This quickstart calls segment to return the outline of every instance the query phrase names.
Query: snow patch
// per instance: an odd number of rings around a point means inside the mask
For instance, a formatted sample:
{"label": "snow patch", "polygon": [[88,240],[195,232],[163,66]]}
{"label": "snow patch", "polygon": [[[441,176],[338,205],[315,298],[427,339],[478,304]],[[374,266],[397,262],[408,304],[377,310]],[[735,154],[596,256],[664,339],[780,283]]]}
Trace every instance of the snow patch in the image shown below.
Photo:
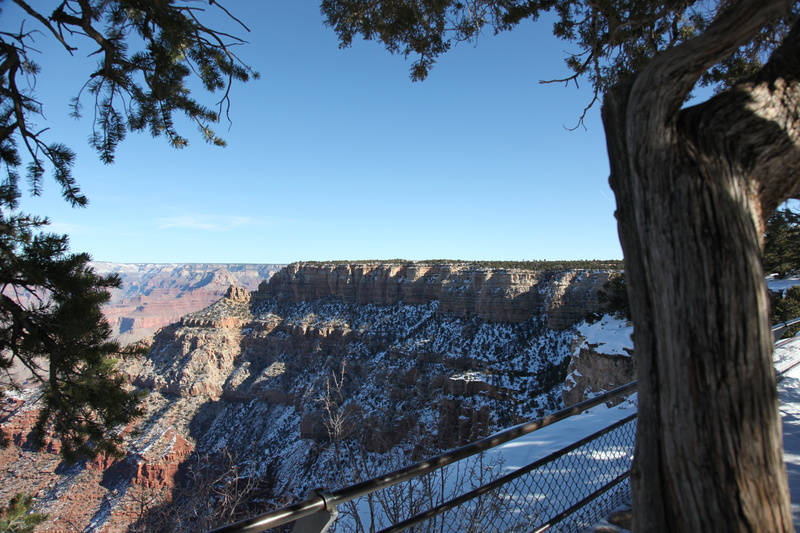
{"label": "snow patch", "polygon": [[800,274],[796,274],[783,277],[785,278],[778,278],[777,274],[772,274],[766,277],[767,286],[770,291],[783,293],[792,287],[800,284]]}
{"label": "snow patch", "polygon": [[609,355],[625,355],[629,356],[633,349],[633,343],[632,339],[633,327],[628,321],[605,314],[600,320],[592,324],[583,322],[577,326],[578,333],[586,339],[579,347],[588,349],[590,345],[594,347],[594,351]]}

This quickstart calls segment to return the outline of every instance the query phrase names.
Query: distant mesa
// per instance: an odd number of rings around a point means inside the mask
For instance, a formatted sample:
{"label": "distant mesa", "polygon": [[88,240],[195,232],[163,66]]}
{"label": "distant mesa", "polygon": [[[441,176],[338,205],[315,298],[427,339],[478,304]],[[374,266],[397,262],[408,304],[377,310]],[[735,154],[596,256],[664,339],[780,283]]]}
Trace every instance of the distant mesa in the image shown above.
{"label": "distant mesa", "polygon": [[167,263],[169,264],[94,262],[90,265],[101,275],[117,274],[121,279],[123,287],[111,291],[111,299],[103,310],[117,340],[126,345],[152,335],[160,328],[180,321],[182,316],[204,309],[224,296],[232,284],[246,292],[255,290],[262,281],[267,280],[284,265],[277,264],[223,264],[219,263],[197,264]]}
{"label": "distant mesa", "polygon": [[604,268],[562,269],[560,263],[552,266],[542,263],[543,268],[535,269],[536,264],[528,269],[495,267],[464,263],[402,262],[382,263],[377,262],[358,264],[334,263],[293,263],[275,273],[271,279],[261,283],[255,298],[275,297],[282,303],[307,301],[332,297],[356,304],[392,305],[401,301],[410,305],[419,305],[435,300],[439,302],[439,313],[453,313],[460,316],[477,316],[492,322],[521,323],[535,316],[546,316],[549,328],[564,329],[578,322],[597,305],[597,292],[607,280],[612,269]]}
{"label": "distant mesa", "polygon": [[[546,299],[531,288],[540,285],[545,278],[554,280],[557,297],[554,301],[558,309],[549,315],[552,327],[564,327],[579,319],[584,308],[593,306],[598,278],[589,275],[582,283],[572,283],[578,272],[617,270],[623,267],[621,261],[500,262],[420,261],[391,260],[387,261],[294,263],[289,266],[278,264],[170,263],[132,263],[92,262],[92,266],[99,274],[116,274],[122,279],[122,287],[111,291],[111,301],[103,308],[116,339],[126,345],[152,335],[162,327],[179,322],[184,316],[204,309],[223,297],[232,284],[248,292],[265,286],[261,295],[274,292],[278,297],[295,301],[328,295],[343,297],[357,303],[388,303],[406,299],[408,303],[441,299],[443,308],[465,313],[494,313],[493,320],[523,321],[539,310],[537,306]],[[284,267],[280,282],[268,289],[267,282]],[[569,301],[569,305],[561,305],[561,296]],[[562,296],[558,293],[567,286],[571,287]]]}

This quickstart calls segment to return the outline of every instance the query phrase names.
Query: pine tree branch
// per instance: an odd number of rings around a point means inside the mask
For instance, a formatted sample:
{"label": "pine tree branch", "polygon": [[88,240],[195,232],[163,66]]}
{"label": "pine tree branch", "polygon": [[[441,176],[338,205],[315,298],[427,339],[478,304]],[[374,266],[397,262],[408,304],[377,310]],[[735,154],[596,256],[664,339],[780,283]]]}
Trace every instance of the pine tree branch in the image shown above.
{"label": "pine tree branch", "polygon": [[54,36],[64,47],[71,55],[77,48],[71,46],[66,42],[61,34],[57,32],[47,19],[38,12],[32,8],[23,0],[11,0],[23,9],[27,13],[33,17],[49,30]]}

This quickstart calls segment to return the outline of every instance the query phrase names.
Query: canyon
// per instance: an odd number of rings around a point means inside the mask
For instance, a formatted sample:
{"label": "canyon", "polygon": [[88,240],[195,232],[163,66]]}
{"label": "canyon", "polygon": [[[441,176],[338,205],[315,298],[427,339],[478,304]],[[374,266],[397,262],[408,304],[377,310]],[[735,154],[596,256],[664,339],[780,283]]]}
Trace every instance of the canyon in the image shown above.
{"label": "canyon", "polygon": [[255,291],[260,282],[268,279],[284,265],[273,264],[193,264],[119,263],[94,261],[90,265],[99,275],[118,275],[122,283],[121,287],[110,291],[111,299],[103,309],[116,339],[125,345],[152,335],[160,328],[180,320],[183,315],[203,309],[221,298],[231,284]]}
{"label": "canyon", "polygon": [[[597,294],[613,271],[606,269],[562,270],[520,270],[460,264],[398,262],[354,264],[293,264],[270,271],[257,284],[229,283],[221,300],[188,313],[138,343],[148,354],[123,358],[119,364],[133,386],[150,392],[143,401],[144,414],[134,427],[121,428],[126,437],[126,455],[123,459],[100,458],[68,465],[59,460],[57,439],[40,452],[31,449],[26,436],[36,412],[34,389],[7,393],[0,417],[3,433],[13,444],[0,451],[0,502],[21,491],[36,496],[35,510],[51,516],[37,531],[165,531],[199,531],[302,498],[313,488],[343,486],[487,435],[499,429],[549,413],[610,383],[581,382],[603,345],[582,319],[597,307]],[[166,269],[148,279],[149,297],[182,285]],[[136,306],[118,304],[109,315],[135,319]],[[210,278],[226,279],[228,275],[217,270]],[[602,357],[626,357],[630,368],[630,352]],[[205,287],[197,281],[184,287]]]}

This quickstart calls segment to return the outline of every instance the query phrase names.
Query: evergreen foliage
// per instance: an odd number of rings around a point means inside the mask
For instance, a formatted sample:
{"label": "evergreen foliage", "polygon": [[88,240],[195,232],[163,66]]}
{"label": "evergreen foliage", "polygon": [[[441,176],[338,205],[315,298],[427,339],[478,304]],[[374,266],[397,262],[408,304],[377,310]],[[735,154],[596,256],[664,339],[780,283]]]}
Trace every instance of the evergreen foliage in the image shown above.
{"label": "evergreen foliage", "polygon": [[[36,124],[46,121],[43,105],[36,98],[35,88],[45,77],[34,60],[34,36],[56,39],[67,55],[76,55],[85,37],[93,43],[84,53],[98,56],[97,67],[72,101],[72,116],[81,117],[83,100],[89,101],[92,131],[88,142],[104,163],[113,163],[116,148],[129,131],[148,132],[155,137],[164,136],[172,147],[184,148],[189,142],[176,128],[176,115],[183,115],[198,128],[202,140],[220,147],[226,143],[211,129],[228,107],[231,84],[259,77],[231,51],[244,40],[208,27],[202,20],[213,10],[246,27],[215,0],[205,5],[189,0],[65,0],[52,3],[48,12],[42,1],[34,7],[24,0],[0,1],[0,7],[12,6],[25,12],[25,20],[16,31],[0,31],[0,199],[0,320],[0,365],[10,387],[14,387],[14,368],[25,367],[43,386],[35,438],[40,445],[51,430],[62,442],[61,452],[68,459],[118,451],[120,429],[138,414],[137,394],[125,389],[123,378],[114,371],[119,345],[109,341],[111,331],[100,309],[109,298],[108,289],[120,286],[117,276],[99,276],[88,266],[90,255],[69,253],[68,236],[44,232],[48,219],[19,212],[20,186],[24,179],[31,195],[40,195],[48,167],[65,200],[74,207],[88,204],[73,174],[75,151],[61,142],[47,140],[49,132]],[[212,108],[198,101],[189,90],[193,78],[207,91],[221,94]]]}
{"label": "evergreen foliage", "polygon": [[51,426],[62,440],[62,454],[72,460],[78,455],[95,455],[100,452],[114,453],[120,441],[118,426],[129,423],[138,413],[135,394],[124,390],[122,377],[114,373],[115,357],[120,349],[117,343],[108,341],[112,331],[102,314],[102,305],[110,299],[107,289],[120,286],[117,276],[98,276],[88,265],[89,255],[68,253],[68,237],[39,231],[48,221],[15,212],[17,197],[10,187],[0,187],[0,280],[3,290],[0,294],[0,318],[4,327],[0,330],[0,366],[10,378],[13,365],[22,365],[43,385],[40,414],[34,431],[34,440],[41,445]]}
{"label": "evergreen foliage", "polygon": [[800,286],[793,286],[788,289],[779,297],[775,301],[773,307],[773,324],[776,324],[800,317]]}
{"label": "evergreen foliage", "polygon": [[[537,21],[543,13],[552,12],[557,16],[552,28],[555,36],[571,43],[565,62],[571,75],[547,82],[577,83],[580,78],[588,79],[595,95],[586,108],[593,106],[612,85],[630,79],[659,53],[679,45],[704,32],[719,13],[730,5],[730,1],[712,2],[646,0],[628,1],[544,0],[388,0],[377,2],[370,0],[323,0],[320,5],[327,23],[338,35],[341,47],[349,47],[357,36],[380,42],[389,52],[415,58],[409,75],[414,82],[424,80],[439,57],[460,42],[476,42],[488,28],[496,33],[511,30],[526,20]],[[723,88],[756,72],[763,66],[763,60],[787,32],[798,11],[797,4],[790,12],[774,21],[728,57],[711,68],[702,76],[701,85]]]}
{"label": "evergreen foliage", "polygon": [[6,507],[0,507],[0,533],[32,533],[36,527],[47,519],[47,515],[39,513],[31,513],[30,510],[33,500],[32,496],[20,493],[14,496]]}
{"label": "evergreen foliage", "polygon": [[[776,325],[798,317],[800,317],[800,286],[793,286],[783,293],[776,296],[772,305],[772,324]],[[781,338],[790,338],[800,332],[800,323],[787,328],[783,333]]]}
{"label": "evergreen foliage", "polygon": [[767,223],[764,240],[763,263],[766,274],[778,274],[779,277],[783,277],[792,271],[800,270],[800,214],[794,212],[787,208],[778,210],[770,217]]}
{"label": "evergreen foliage", "polygon": [[[10,184],[17,185],[24,160],[19,145],[28,161],[25,174],[33,194],[40,194],[46,164],[52,166],[52,176],[61,187],[64,198],[75,205],[85,205],[87,200],[81,193],[72,174],[75,153],[59,141],[47,144],[42,130],[37,129],[34,122],[37,117],[44,118],[42,105],[36,100],[34,90],[41,69],[32,58],[33,36],[38,33],[53,36],[70,55],[78,49],[70,38],[83,33],[99,48],[97,68],[72,102],[72,115],[78,118],[82,115],[84,98],[91,102],[92,129],[90,144],[105,163],[113,162],[116,148],[129,131],[143,131],[155,136],[165,136],[172,147],[184,148],[189,140],[176,130],[175,115],[182,114],[195,124],[203,140],[222,147],[226,142],[211,129],[229,104],[229,89],[234,81],[246,81],[259,75],[242,63],[232,50],[232,46],[244,43],[241,39],[209,28],[200,19],[206,10],[190,1],[70,0],[55,3],[49,17],[36,10],[22,0],[13,1],[27,13],[38,28],[30,31],[24,23],[17,32],[0,32],[0,158]],[[193,97],[188,87],[191,78],[199,79],[204,90],[223,93],[214,109],[203,104]],[[228,13],[219,3],[211,1],[209,8]]]}
{"label": "evergreen foliage", "polygon": [[624,271],[618,274],[610,276],[604,284],[602,289],[598,291],[598,308],[587,316],[587,320],[592,323],[595,322],[607,314],[625,320],[631,320],[631,314],[630,303],[627,286],[625,280]]}
{"label": "evergreen foliage", "polygon": [[[781,278],[792,272],[800,270],[800,215],[787,208],[777,210],[768,220],[764,237],[763,263],[765,272],[769,274],[776,274]],[[771,308],[771,321],[773,325],[800,317],[800,286],[794,286],[773,297]],[[788,338],[794,336],[800,329],[800,325],[790,326],[783,334],[781,338]]]}
{"label": "evergreen foliage", "polygon": [[624,272],[618,275],[610,277],[603,287],[598,293],[598,301],[601,311],[606,314],[610,314],[616,317],[631,320],[631,315],[630,304],[627,286],[625,282]]}

